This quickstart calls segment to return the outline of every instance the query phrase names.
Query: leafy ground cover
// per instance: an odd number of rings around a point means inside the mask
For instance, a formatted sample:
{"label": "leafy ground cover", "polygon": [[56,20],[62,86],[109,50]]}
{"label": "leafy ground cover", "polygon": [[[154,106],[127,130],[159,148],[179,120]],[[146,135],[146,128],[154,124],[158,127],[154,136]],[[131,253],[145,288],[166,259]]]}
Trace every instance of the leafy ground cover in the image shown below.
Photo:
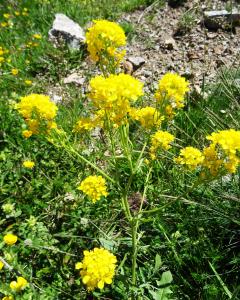
{"label": "leafy ground cover", "polygon": [[[189,190],[199,177],[199,170],[186,171],[172,161],[172,157],[179,155],[179,149],[189,145],[201,149],[208,145],[207,136],[213,132],[233,128],[239,131],[239,70],[222,70],[216,84],[205,87],[208,96],[191,93],[187,96],[185,107],[177,113],[173,121],[162,126],[177,138],[172,151],[161,153],[158,159],[152,163],[146,149],[141,157],[141,166],[128,187],[128,203],[131,215],[136,219],[141,202],[144,210],[153,212],[142,216],[134,242],[137,246],[135,285],[132,280],[133,241],[132,226],[136,220],[129,222],[121,205],[121,194],[111,180],[117,180],[120,186],[126,187],[132,174],[128,153],[122,150],[121,137],[114,128],[111,136],[100,130],[93,133],[74,133],[73,129],[80,116],[86,116],[89,108],[89,101],[84,91],[74,85],[64,86],[61,81],[70,71],[86,62],[86,51],[71,52],[64,44],[58,49],[48,42],[47,34],[56,12],[63,12],[83,25],[96,18],[115,19],[124,11],[132,10],[141,5],[150,5],[147,1],[128,0],[120,1],[13,1],[9,0],[0,5],[1,13],[0,49],[1,53],[0,103],[1,121],[0,125],[1,203],[1,229],[0,244],[2,263],[0,273],[1,277],[0,294],[3,299],[31,299],[233,299],[240,298],[239,281],[239,225],[239,170],[234,174],[229,174]],[[44,135],[34,135],[27,140],[21,133],[28,127],[15,107],[22,97],[33,93],[48,94],[60,81],[63,103],[59,105],[55,122],[65,132],[63,136],[53,135],[52,140]],[[91,250],[95,247],[104,247],[117,257],[117,266],[113,284],[88,293],[75,267],[76,263],[83,260],[83,250]],[[94,204],[76,187],[88,176],[98,172],[87,161],[112,176],[107,182],[109,195]],[[151,134],[136,122],[131,123],[129,129],[128,149],[133,149],[130,161],[137,164],[142,147]],[[24,290],[17,292],[8,285],[18,277],[23,277],[30,283]],[[18,237],[18,241],[9,247],[4,239],[7,233],[12,233]],[[138,104],[140,107],[152,104],[152,97],[143,96]],[[24,161],[31,161],[36,164],[32,169],[24,167]],[[111,137],[115,137],[116,147],[112,152]],[[86,76],[88,82],[93,75],[90,71]],[[84,162],[79,155],[85,157]]]}

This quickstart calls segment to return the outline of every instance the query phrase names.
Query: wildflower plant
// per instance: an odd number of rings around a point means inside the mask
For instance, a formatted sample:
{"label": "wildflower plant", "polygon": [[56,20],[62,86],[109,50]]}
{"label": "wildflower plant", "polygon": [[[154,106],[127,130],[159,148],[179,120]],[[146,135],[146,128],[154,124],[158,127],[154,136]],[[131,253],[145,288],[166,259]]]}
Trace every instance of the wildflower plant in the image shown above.
{"label": "wildflower plant", "polygon": [[[119,276],[119,271],[126,265],[130,266],[131,272],[121,273],[126,275],[127,290],[127,298],[132,300],[143,299],[140,292],[143,275],[138,271],[141,263],[139,259],[141,236],[140,227],[145,223],[151,221],[151,216],[161,211],[163,206],[153,207],[145,200],[150,192],[151,181],[158,175],[158,171],[163,163],[167,164],[171,172],[177,172],[180,168],[183,173],[193,174],[197,179],[189,189],[174,199],[177,201],[201,184],[208,183],[227,174],[235,173],[240,163],[239,153],[240,149],[240,132],[233,129],[216,132],[206,137],[206,148],[199,149],[191,146],[182,147],[182,141],[177,138],[177,134],[173,119],[184,106],[186,101],[186,94],[189,90],[189,82],[182,76],[172,73],[165,74],[159,81],[157,89],[153,95],[147,99],[142,82],[130,75],[122,73],[119,68],[125,54],[126,37],[123,30],[118,24],[104,20],[96,20],[88,30],[86,37],[87,48],[91,57],[100,67],[102,74],[90,79],[88,89],[86,107],[87,112],[79,116],[70,133],[65,131],[56,123],[58,108],[47,95],[37,94],[32,94],[22,97],[16,105],[17,110],[24,120],[26,127],[22,132],[23,140],[29,139],[33,135],[37,136],[41,134],[59,153],[69,156],[76,165],[80,162],[83,173],[82,180],[78,183],[77,176],[73,189],[80,190],[76,194],[81,200],[72,206],[84,205],[84,194],[90,201],[87,207],[101,209],[101,202],[105,197],[104,205],[114,205],[121,209],[119,216],[124,221],[118,226],[124,228],[127,238],[126,255],[121,259],[114,248],[96,247],[91,250],[82,249],[74,269],[79,270],[82,281],[88,292],[102,291],[106,286],[110,289],[115,276]],[[27,281],[22,277],[18,277],[16,281],[11,282],[11,289],[16,292],[24,290],[28,285]],[[92,148],[95,155],[90,155],[85,143],[86,137],[92,142]],[[3,241],[8,245],[14,245],[17,241],[16,237],[10,236]],[[35,163],[31,161],[25,161],[22,166],[32,169]],[[37,222],[35,218],[28,221],[31,231],[35,226]],[[101,130],[100,137],[91,135],[96,128]],[[100,146],[95,148],[97,137],[100,141]],[[34,34],[33,39],[41,39],[40,35]],[[140,183],[136,180],[139,177],[143,178]],[[133,197],[136,203],[130,205]],[[139,195],[134,198],[133,193]],[[69,183],[68,188],[73,184]]]}

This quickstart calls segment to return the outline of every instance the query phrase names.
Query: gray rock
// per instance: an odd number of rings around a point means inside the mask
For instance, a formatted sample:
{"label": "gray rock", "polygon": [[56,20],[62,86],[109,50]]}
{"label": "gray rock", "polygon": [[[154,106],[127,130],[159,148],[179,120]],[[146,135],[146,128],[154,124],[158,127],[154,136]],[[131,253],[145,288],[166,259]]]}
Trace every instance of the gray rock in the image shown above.
{"label": "gray rock", "polygon": [[53,25],[49,32],[49,38],[51,41],[55,41],[61,38],[73,49],[79,50],[84,44],[85,40],[85,35],[83,29],[75,22],[66,16],[66,15],[60,13],[55,15],[55,19],[53,23]]}
{"label": "gray rock", "polygon": [[74,73],[68,76],[69,77],[64,78],[64,83],[67,84],[73,83],[79,86],[83,85],[85,81],[85,78],[84,78],[76,73]]}
{"label": "gray rock", "polygon": [[137,56],[136,57],[132,56],[131,56],[127,58],[127,62],[128,61],[132,64],[134,71],[141,67],[145,62],[145,59],[141,57]]}
{"label": "gray rock", "polygon": [[204,24],[208,29],[213,30],[217,30],[221,28],[223,29],[228,25],[235,25],[240,24],[240,11],[236,10],[238,9],[234,9],[231,11],[223,10],[205,11],[204,14]]}

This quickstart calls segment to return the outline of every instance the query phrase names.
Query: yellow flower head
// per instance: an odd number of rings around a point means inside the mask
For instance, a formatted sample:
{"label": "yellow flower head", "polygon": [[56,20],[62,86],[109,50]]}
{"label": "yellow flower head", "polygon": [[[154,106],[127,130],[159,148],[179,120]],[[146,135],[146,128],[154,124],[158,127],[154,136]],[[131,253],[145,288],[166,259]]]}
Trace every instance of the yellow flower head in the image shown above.
{"label": "yellow flower head", "polygon": [[136,109],[132,108],[129,113],[131,118],[140,122],[143,127],[147,128],[151,128],[156,126],[160,126],[161,123],[164,119],[164,117],[160,115],[160,113],[153,107],[148,106],[140,109]]}
{"label": "yellow flower head", "polygon": [[18,238],[16,235],[9,233],[5,235],[3,239],[6,244],[8,245],[12,245],[16,243]]}
{"label": "yellow flower head", "polygon": [[19,102],[16,106],[16,107],[20,114],[26,119],[31,119],[34,113],[38,115],[41,119],[50,120],[52,120],[56,115],[57,110],[57,106],[51,101],[49,96],[38,94],[31,94],[29,95],[21,98],[20,104]]}
{"label": "yellow flower head", "polygon": [[83,283],[86,285],[88,290],[92,291],[96,288],[103,289],[105,284],[111,284],[115,273],[116,264],[117,260],[113,254],[107,250],[102,248],[95,248],[90,251],[84,251],[84,257],[82,263],[76,263],[76,268],[77,270],[81,269],[80,274],[82,278]]}
{"label": "yellow flower head", "polygon": [[95,20],[93,26],[89,28],[86,34],[86,38],[87,48],[90,54],[91,58],[95,61],[102,60],[105,64],[109,58],[114,60],[118,64],[122,59],[125,54],[124,50],[118,49],[126,45],[126,37],[124,32],[122,28],[116,23],[105,20]]}
{"label": "yellow flower head", "polygon": [[26,160],[28,161],[24,161],[23,163],[23,167],[31,169],[35,166],[35,163],[32,161]]}
{"label": "yellow flower head", "polygon": [[25,80],[25,84],[28,85],[32,85],[32,81],[30,80]]}
{"label": "yellow flower head", "polygon": [[96,119],[96,118],[83,117],[81,118],[80,118],[74,127],[73,132],[76,132],[89,131],[95,128],[98,124],[98,123]]}
{"label": "yellow flower head", "polygon": [[1,260],[0,262],[0,270],[2,270],[4,266],[4,264]]}
{"label": "yellow flower head", "polygon": [[237,151],[240,151],[240,131],[237,131],[233,129],[228,129],[230,130],[226,130],[220,131],[216,133],[215,132],[208,136],[207,137],[208,140],[212,141],[213,145],[219,145],[227,155],[231,154],[235,155]]}
{"label": "yellow flower head", "polygon": [[193,170],[203,163],[204,157],[201,151],[196,148],[192,147],[187,147],[185,148],[180,150],[180,154],[179,157],[175,158],[174,161],[179,164],[187,166],[190,170]]}
{"label": "yellow flower head", "polygon": [[170,143],[174,141],[174,136],[168,132],[166,131],[157,131],[156,133],[151,136],[151,140],[150,155],[152,159],[155,159],[156,157],[156,153],[159,149],[162,150],[167,150],[171,147]]}
{"label": "yellow flower head", "polygon": [[36,39],[41,39],[42,38],[41,34],[33,34],[33,36],[32,37]]}
{"label": "yellow flower head", "polygon": [[108,194],[106,186],[106,182],[104,178],[101,176],[97,176],[93,175],[95,176],[90,176],[83,180],[78,188],[80,190],[88,196],[92,201],[94,203],[99,200],[103,196],[105,196],[105,198]]}
{"label": "yellow flower head", "polygon": [[27,287],[28,283],[26,279],[20,276],[21,277],[17,277],[17,281],[13,281],[10,283],[10,287],[13,291],[18,292],[19,292],[23,290]]}
{"label": "yellow flower head", "polygon": [[186,92],[189,91],[189,83],[185,78],[178,75],[179,74],[167,73],[162,78],[159,82],[157,92],[156,90],[155,96],[156,100],[162,105],[169,111],[170,108],[166,105],[171,105],[173,109],[179,109],[183,107],[184,105],[184,97]]}
{"label": "yellow flower head", "polygon": [[11,15],[7,13],[4,13],[3,16],[5,19],[10,19],[11,17]]}
{"label": "yellow flower head", "polygon": [[24,130],[22,133],[23,137],[27,139],[28,138],[32,136],[33,132],[30,130]]}
{"label": "yellow flower head", "polygon": [[6,296],[1,299],[3,300],[14,300],[13,296],[9,295],[11,296]]}
{"label": "yellow flower head", "polygon": [[12,75],[16,76],[17,74],[18,76],[19,70],[14,68],[14,69],[11,70]]}

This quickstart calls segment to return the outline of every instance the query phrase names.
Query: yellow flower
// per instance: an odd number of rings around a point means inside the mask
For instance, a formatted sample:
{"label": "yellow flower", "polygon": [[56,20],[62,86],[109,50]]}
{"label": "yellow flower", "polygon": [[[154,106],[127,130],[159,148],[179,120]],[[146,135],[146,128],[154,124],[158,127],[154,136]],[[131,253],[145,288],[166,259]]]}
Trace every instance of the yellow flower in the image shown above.
{"label": "yellow flower", "polygon": [[179,164],[184,165],[185,165],[191,170],[193,170],[203,163],[204,159],[204,157],[201,151],[196,148],[192,147],[185,147],[185,148],[180,150],[180,154],[179,157],[175,158],[174,161]]}
{"label": "yellow flower", "polygon": [[8,25],[8,23],[6,22],[1,22],[1,27],[7,27]]}
{"label": "yellow flower", "polygon": [[13,291],[18,292],[19,292],[23,290],[27,287],[28,283],[26,279],[20,276],[21,277],[17,277],[17,281],[13,281],[10,283],[10,287]]}
{"label": "yellow flower", "polygon": [[6,244],[8,245],[12,245],[16,243],[18,238],[16,235],[9,233],[5,235],[3,239]]}
{"label": "yellow flower", "polygon": [[24,161],[23,163],[23,167],[31,169],[35,166],[35,163],[32,161],[26,160],[28,161]]}
{"label": "yellow flower", "polygon": [[230,130],[226,130],[220,131],[216,133],[215,132],[208,136],[207,137],[208,140],[212,141],[213,145],[219,145],[227,155],[232,154],[236,154],[237,150],[240,150],[240,131],[237,131],[233,129],[228,129]]}
{"label": "yellow flower", "polygon": [[130,103],[136,101],[139,97],[143,95],[143,84],[139,81],[131,76],[126,74],[120,74],[116,75],[111,75],[106,78],[102,76],[98,76],[94,78],[90,81],[90,92],[88,96],[92,101],[95,107],[100,110],[98,116],[102,115],[103,118],[107,116],[114,123],[119,124],[127,115],[130,110]]}
{"label": "yellow flower", "polygon": [[155,109],[157,108],[146,106],[148,107],[145,107],[140,109],[136,109],[132,108],[129,113],[131,118],[140,122],[143,127],[147,128],[151,128],[155,126],[160,126],[161,123],[164,119],[164,117],[160,115],[160,113]]}
{"label": "yellow flower", "polygon": [[11,296],[6,296],[1,299],[3,300],[14,300],[13,296],[9,295]]}
{"label": "yellow flower", "polygon": [[90,57],[95,61],[103,60],[101,61],[106,64],[110,58],[114,60],[117,65],[120,62],[125,54],[124,50],[118,49],[126,45],[126,37],[123,29],[116,23],[105,20],[95,20],[93,26],[89,28],[86,34],[86,38],[87,48],[90,54]]}
{"label": "yellow flower", "polygon": [[32,37],[36,39],[41,39],[42,38],[41,34],[33,34],[33,36]]}
{"label": "yellow flower", "polygon": [[31,119],[33,113],[37,113],[40,118],[47,120],[52,120],[56,115],[57,110],[57,106],[52,102],[51,101],[49,96],[38,94],[31,94],[29,95],[21,98],[21,102],[16,105],[16,108],[22,116],[26,119]]}
{"label": "yellow flower", "polygon": [[0,262],[0,270],[2,270],[4,266],[4,264],[1,260]]}
{"label": "yellow flower", "polygon": [[0,57],[0,63],[4,62],[5,58],[4,57]]}
{"label": "yellow flower", "polygon": [[106,182],[104,178],[101,176],[97,176],[93,175],[95,176],[90,176],[83,180],[79,186],[78,187],[79,190],[83,191],[92,201],[94,203],[99,200],[103,196],[105,196],[105,198],[108,194],[106,186]]}
{"label": "yellow flower", "polygon": [[23,137],[27,139],[28,138],[32,136],[33,132],[30,130],[24,130],[22,133]]}
{"label": "yellow flower", "polygon": [[4,13],[3,16],[5,19],[8,19],[12,16],[10,14],[6,13]]}
{"label": "yellow flower", "polygon": [[82,263],[76,263],[75,267],[78,271],[80,268],[80,274],[82,278],[83,283],[87,286],[88,291],[92,291],[96,288],[103,289],[105,284],[111,284],[114,276],[117,261],[116,257],[112,253],[105,249],[101,248],[95,248],[90,251],[84,251],[84,257]]}
{"label": "yellow flower", "polygon": [[28,85],[32,85],[32,81],[30,80],[25,80],[25,84]]}
{"label": "yellow flower", "polygon": [[96,127],[98,124],[97,119],[95,118],[84,117],[80,118],[74,127],[73,132],[78,132],[87,131],[85,130],[89,131]]}
{"label": "yellow flower", "polygon": [[20,13],[19,11],[15,11],[14,13],[17,17],[18,15],[19,17]]}
{"label": "yellow flower", "polygon": [[[217,176],[221,169],[222,168],[223,160],[219,158],[219,156],[213,144],[208,147],[203,149],[203,153],[204,159],[202,163],[202,165],[203,167],[208,169],[210,173],[211,176]],[[205,171],[202,171],[206,174],[204,175],[207,175]]]}
{"label": "yellow flower", "polygon": [[16,76],[17,74],[18,76],[19,70],[14,68],[14,69],[11,70],[12,75]]}
{"label": "yellow flower", "polygon": [[159,82],[157,92],[156,90],[155,97],[156,99],[159,103],[161,107],[165,110],[168,115],[172,113],[171,108],[172,106],[172,109],[179,109],[183,107],[184,105],[184,97],[187,91],[189,91],[189,83],[185,78],[178,75],[179,74],[167,73],[162,78]]}
{"label": "yellow flower", "polygon": [[174,140],[174,136],[168,132],[166,131],[157,131],[155,134],[151,135],[151,140],[150,155],[152,159],[155,159],[156,157],[156,153],[159,149],[162,150],[167,150],[171,147],[170,142],[171,144]]}

